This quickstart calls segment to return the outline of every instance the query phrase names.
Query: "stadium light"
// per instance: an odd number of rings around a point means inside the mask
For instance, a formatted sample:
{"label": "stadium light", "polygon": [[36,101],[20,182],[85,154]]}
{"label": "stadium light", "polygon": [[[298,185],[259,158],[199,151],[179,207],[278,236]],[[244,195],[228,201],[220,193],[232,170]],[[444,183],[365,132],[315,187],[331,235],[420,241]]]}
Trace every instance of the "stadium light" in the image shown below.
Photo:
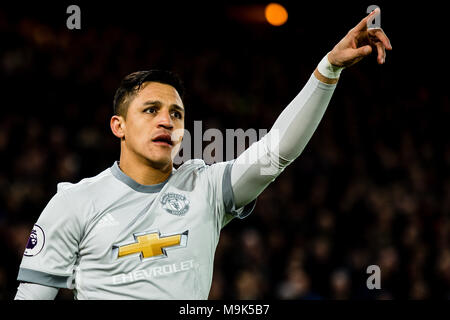
{"label": "stadium light", "polygon": [[267,22],[274,26],[280,26],[287,22],[288,16],[287,10],[281,5],[277,3],[271,3],[266,6],[265,11],[265,15]]}

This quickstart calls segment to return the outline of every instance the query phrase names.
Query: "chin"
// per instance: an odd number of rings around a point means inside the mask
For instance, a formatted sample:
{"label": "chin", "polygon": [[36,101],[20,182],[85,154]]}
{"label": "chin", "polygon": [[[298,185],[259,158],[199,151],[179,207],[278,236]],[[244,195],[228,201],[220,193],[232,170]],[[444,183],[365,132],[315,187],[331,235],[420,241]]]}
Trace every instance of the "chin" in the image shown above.
{"label": "chin", "polygon": [[150,165],[155,168],[160,169],[164,169],[169,166],[170,168],[172,165],[172,159],[170,155],[170,154],[167,156],[163,156],[163,155],[155,157],[154,155],[150,156],[146,156],[146,158]]}

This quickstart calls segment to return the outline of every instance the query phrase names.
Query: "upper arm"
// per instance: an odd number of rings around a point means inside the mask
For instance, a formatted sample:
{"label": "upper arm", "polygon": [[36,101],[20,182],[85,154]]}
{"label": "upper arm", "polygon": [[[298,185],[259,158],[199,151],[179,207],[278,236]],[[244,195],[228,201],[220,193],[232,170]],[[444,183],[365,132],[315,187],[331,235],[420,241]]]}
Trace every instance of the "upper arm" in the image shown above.
{"label": "upper arm", "polygon": [[210,201],[214,207],[216,218],[219,222],[220,228],[224,226],[232,219],[236,217],[243,218],[249,215],[253,210],[255,205],[255,201],[245,206],[237,206],[235,200],[235,194],[232,187],[231,178],[232,167],[234,160],[230,161],[217,163],[206,167],[204,172],[207,178],[207,182],[208,194],[210,198]]}
{"label": "upper arm", "polygon": [[37,284],[33,283],[20,283],[14,300],[54,300],[59,290],[58,288],[51,287]]}
{"label": "upper arm", "polygon": [[249,203],[258,197],[265,189],[284,169],[290,162],[282,158],[278,152],[274,152],[268,143],[272,140],[270,132],[258,141],[254,143],[247,149],[234,161],[230,177],[230,183],[235,196],[234,200],[237,206],[243,206]]}
{"label": "upper arm", "polygon": [[20,267],[18,277],[19,281],[34,283],[52,287],[67,288],[71,287],[71,281],[76,260],[78,256],[78,248],[82,233],[82,229],[77,216],[76,211],[73,207],[73,202],[68,199],[63,191],[59,191],[49,202],[41,214],[33,228],[24,253]]}

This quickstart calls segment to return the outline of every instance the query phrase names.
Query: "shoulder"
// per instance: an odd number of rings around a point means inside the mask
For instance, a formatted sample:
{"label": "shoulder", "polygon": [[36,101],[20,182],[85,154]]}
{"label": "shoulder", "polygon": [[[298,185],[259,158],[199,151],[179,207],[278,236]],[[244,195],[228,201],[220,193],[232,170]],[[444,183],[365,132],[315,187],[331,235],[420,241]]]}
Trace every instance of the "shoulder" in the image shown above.
{"label": "shoulder", "polygon": [[65,199],[68,204],[77,210],[75,211],[90,212],[104,206],[105,201],[109,201],[113,196],[118,196],[124,193],[124,189],[111,172],[111,168],[107,168],[95,176],[85,178],[76,183],[64,182],[58,183],[57,188],[57,194],[62,194],[61,198]]}
{"label": "shoulder", "polygon": [[85,224],[90,218],[94,214],[106,206],[105,205],[111,199],[112,195],[123,194],[123,191],[119,190],[121,186],[117,182],[112,173],[110,168],[108,168],[94,176],[85,178],[75,183],[65,182],[61,182],[57,184],[57,192],[51,201],[53,202],[55,207],[67,213],[67,217],[77,220],[81,225]]}
{"label": "shoulder", "polygon": [[199,159],[192,159],[183,163],[177,170],[194,169],[207,169],[211,168],[224,167],[228,165],[231,165],[235,160],[235,159],[228,161],[221,162],[217,162],[212,164],[208,164],[203,161],[205,160]]}
{"label": "shoulder", "polygon": [[227,167],[231,167],[231,164],[235,161],[233,160],[225,162],[220,162],[211,164],[207,164],[201,159],[192,159],[185,162],[176,170],[176,174],[179,175],[200,174],[200,175],[204,174],[208,174],[216,171],[223,172]]}
{"label": "shoulder", "polygon": [[95,194],[94,190],[100,190],[99,185],[103,185],[104,180],[108,178],[108,170],[104,170],[103,172],[93,177],[83,179],[77,183],[62,182],[57,184],[57,191],[49,201],[40,216],[38,222],[40,226],[47,226],[66,225],[73,229],[81,232],[83,223],[86,219],[86,215],[95,210],[95,206],[92,200],[92,195]]}
{"label": "shoulder", "polygon": [[227,171],[231,171],[231,165],[234,160],[225,162],[220,162],[211,164],[207,164],[201,159],[191,159],[182,164],[176,171],[173,176],[172,180],[174,184],[195,184],[197,180],[203,181],[209,185],[212,181],[221,182],[222,178]]}
{"label": "shoulder", "polygon": [[207,164],[201,159],[190,159],[183,163],[177,170],[177,172],[179,171],[183,171],[191,169],[202,168],[207,166]]}
{"label": "shoulder", "polygon": [[85,178],[76,183],[65,182],[61,182],[57,184],[57,192],[64,193],[71,196],[75,196],[77,195],[81,196],[84,194],[90,194],[92,197],[92,192],[104,189],[105,185],[113,181],[113,177],[110,168],[108,168],[103,171],[95,176],[91,177]]}

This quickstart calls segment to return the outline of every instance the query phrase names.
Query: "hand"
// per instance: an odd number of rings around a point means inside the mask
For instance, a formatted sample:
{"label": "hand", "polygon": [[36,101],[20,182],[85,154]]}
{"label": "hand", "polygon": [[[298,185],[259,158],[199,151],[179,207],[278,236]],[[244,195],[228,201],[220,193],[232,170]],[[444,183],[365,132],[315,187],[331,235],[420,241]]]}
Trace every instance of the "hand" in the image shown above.
{"label": "hand", "polygon": [[380,13],[380,9],[378,7],[363,19],[352,29],[348,33],[333,49],[328,55],[328,59],[331,64],[342,67],[348,67],[358,62],[368,55],[375,49],[378,53],[377,60],[380,65],[385,62],[386,54],[386,50],[392,50],[392,47],[388,38],[381,28],[372,29],[368,29],[368,22],[375,18]]}

